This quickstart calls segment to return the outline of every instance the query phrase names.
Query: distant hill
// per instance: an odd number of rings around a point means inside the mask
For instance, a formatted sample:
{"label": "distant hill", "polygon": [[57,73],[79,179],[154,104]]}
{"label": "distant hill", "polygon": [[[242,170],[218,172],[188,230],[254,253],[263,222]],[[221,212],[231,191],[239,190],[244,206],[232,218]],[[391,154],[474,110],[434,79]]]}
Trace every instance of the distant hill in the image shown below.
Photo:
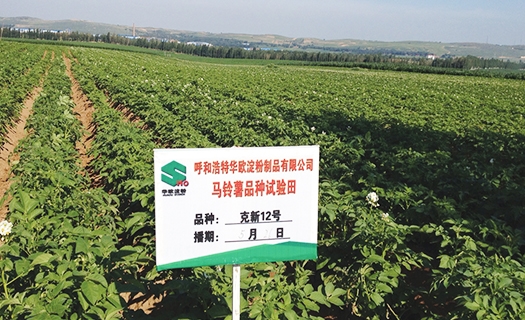
{"label": "distant hill", "polygon": [[[493,58],[514,61],[525,61],[525,45],[512,46],[477,43],[449,43],[414,41],[390,42],[345,39],[335,40],[329,40],[313,38],[291,38],[278,35],[264,35],[200,32],[186,31],[149,27],[135,27],[136,35],[143,37],[152,37],[164,39],[174,39],[182,42],[193,41],[202,41],[221,46],[249,47],[294,50],[341,52],[354,53],[377,53],[414,56],[425,56],[429,54],[434,54],[439,57],[444,56],[465,56],[470,55],[488,59]],[[103,34],[109,33],[123,35],[132,35],[133,26],[116,25],[79,20],[45,20],[29,17],[0,17],[0,24],[6,27],[31,28],[77,31],[82,33]]]}

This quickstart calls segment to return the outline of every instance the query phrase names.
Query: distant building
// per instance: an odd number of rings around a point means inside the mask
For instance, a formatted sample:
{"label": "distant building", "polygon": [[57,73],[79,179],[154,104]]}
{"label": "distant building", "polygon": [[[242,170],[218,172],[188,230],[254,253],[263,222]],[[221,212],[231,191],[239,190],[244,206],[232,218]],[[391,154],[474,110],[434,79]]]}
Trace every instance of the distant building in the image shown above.
{"label": "distant building", "polygon": [[435,60],[437,57],[435,54],[432,53],[427,55],[427,59]]}
{"label": "distant building", "polygon": [[9,29],[12,31],[17,31],[21,33],[37,32],[37,29],[39,32],[46,33],[51,33],[55,34],[64,33],[69,33],[70,31],[68,28],[66,31],[60,30],[49,30],[45,29],[39,30],[39,29],[31,28],[23,28],[13,27]]}
{"label": "distant building", "polygon": [[124,35],[118,34],[118,36],[123,37],[129,39],[136,40],[134,39],[138,39],[142,38],[140,36],[130,35]]}
{"label": "distant building", "polygon": [[191,42],[187,42],[188,45],[203,46],[213,46],[212,44],[205,42],[197,41],[193,41]]}

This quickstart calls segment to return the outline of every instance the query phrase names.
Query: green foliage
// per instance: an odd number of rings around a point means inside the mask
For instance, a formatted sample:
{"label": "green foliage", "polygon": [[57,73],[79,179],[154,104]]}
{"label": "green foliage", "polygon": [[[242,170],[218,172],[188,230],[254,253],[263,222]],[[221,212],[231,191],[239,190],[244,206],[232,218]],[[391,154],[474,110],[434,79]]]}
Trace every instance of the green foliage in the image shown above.
{"label": "green foliage", "polygon": [[16,177],[11,189],[13,197],[10,203],[11,219],[14,225],[12,236],[1,248],[0,260],[3,288],[3,299],[0,308],[4,318],[54,318],[59,319],[68,318],[77,319],[84,318],[103,319],[116,318],[122,309],[119,296],[114,284],[109,284],[105,277],[110,277],[112,268],[111,256],[115,249],[115,220],[109,215],[115,212],[116,198],[98,189],[91,189],[85,176],[79,174],[78,159],[74,144],[81,134],[79,121],[72,115],[72,101],[64,93],[69,93],[71,83],[57,59],[49,70],[42,94],[38,97],[33,107],[34,114],[28,122],[28,130],[35,132],[21,142],[18,148],[20,159],[12,169]]}
{"label": "green foliage", "polygon": [[37,85],[41,75],[48,62],[44,57],[44,47],[36,46],[30,46],[19,44],[8,44],[0,43],[0,148],[4,142],[4,135],[7,131],[8,127],[13,125],[18,118],[21,110],[23,106],[23,102],[29,92]]}
{"label": "green foliage", "polygon": [[[319,207],[319,258],[315,261],[295,261],[244,265],[241,277],[243,319],[320,319],[328,317],[343,319],[519,319],[525,310],[524,234],[525,136],[523,81],[370,71],[248,66],[238,67],[203,64],[123,52],[73,48],[75,75],[96,109],[93,120],[94,138],[90,152],[93,159],[85,172],[78,165],[78,155],[74,146],[83,133],[71,110],[70,84],[58,59],[54,60],[28,126],[31,135],[19,147],[20,159],[13,169],[15,176],[10,207],[13,231],[7,243],[0,247],[3,298],[0,302],[0,311],[10,318],[145,318],[144,311],[127,308],[132,302],[123,295],[163,298],[149,316],[161,319],[227,319],[231,312],[231,265],[156,272],[155,264],[152,148],[306,145],[319,144],[321,151]],[[126,120],[121,111],[126,111],[132,122]]]}

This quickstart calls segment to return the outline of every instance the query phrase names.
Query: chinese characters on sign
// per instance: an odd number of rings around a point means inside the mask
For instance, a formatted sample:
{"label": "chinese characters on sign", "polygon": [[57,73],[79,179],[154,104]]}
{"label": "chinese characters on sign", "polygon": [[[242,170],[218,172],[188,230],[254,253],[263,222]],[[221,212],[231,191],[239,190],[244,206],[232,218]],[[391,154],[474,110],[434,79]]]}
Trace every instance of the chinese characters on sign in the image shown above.
{"label": "chinese characters on sign", "polygon": [[296,180],[289,180],[281,179],[275,180],[248,180],[244,181],[240,180],[234,181],[224,181],[220,182],[214,181],[212,195],[219,197],[217,198],[226,197],[240,197],[269,196],[295,194],[296,192]]}
{"label": "chinese characters on sign", "polygon": [[162,192],[162,196],[166,197],[167,196],[176,196],[185,195],[186,191],[186,189],[184,188],[178,188],[176,189],[163,189]]}
{"label": "chinese characters on sign", "polygon": [[297,171],[313,171],[313,159],[297,159],[294,158],[290,159],[253,160],[231,160],[195,162],[194,165],[194,171],[199,174],[210,174],[217,175],[221,174],[248,173],[294,172]]}
{"label": "chinese characters on sign", "polygon": [[[194,243],[214,242],[219,240],[218,235],[215,234],[215,231],[212,230],[199,230],[194,232]],[[213,213],[204,213],[204,218],[202,213],[195,214],[194,225],[197,226],[205,226],[209,229],[208,226],[209,224],[212,228],[214,223],[219,224],[219,220],[218,216],[217,219]]]}
{"label": "chinese characters on sign", "polygon": [[[250,225],[249,228],[243,228],[238,231],[236,237],[225,241],[226,243],[233,242],[251,241],[260,240],[272,240],[287,239],[284,235],[284,223],[292,223],[292,220],[281,220],[281,213],[279,209],[267,211],[244,211],[240,212],[239,221],[226,223],[225,226]],[[219,218],[212,213],[195,213],[194,226],[195,230],[193,236],[193,243],[211,243],[219,241],[219,235],[213,227],[219,223]],[[267,224],[280,223],[281,226],[273,228]],[[228,235],[235,234],[226,228],[223,231]],[[260,227],[256,226],[266,224]]]}
{"label": "chinese characters on sign", "polygon": [[244,211],[240,213],[241,217],[241,219],[240,223],[256,223],[268,221],[272,221],[272,217],[275,221],[275,222],[279,222],[280,220],[281,215],[280,210],[273,210],[273,214],[272,211],[255,211],[247,212],[249,211]]}
{"label": "chinese characters on sign", "polygon": [[[209,174],[214,175],[225,175],[237,173],[273,173],[290,172],[313,171],[313,159],[293,159],[249,160],[231,160],[194,162],[194,171],[199,175],[205,175]],[[213,195],[219,198],[224,197],[244,197],[295,194],[296,186],[296,180],[275,179],[269,180],[257,179],[259,180],[241,180],[213,181]]]}

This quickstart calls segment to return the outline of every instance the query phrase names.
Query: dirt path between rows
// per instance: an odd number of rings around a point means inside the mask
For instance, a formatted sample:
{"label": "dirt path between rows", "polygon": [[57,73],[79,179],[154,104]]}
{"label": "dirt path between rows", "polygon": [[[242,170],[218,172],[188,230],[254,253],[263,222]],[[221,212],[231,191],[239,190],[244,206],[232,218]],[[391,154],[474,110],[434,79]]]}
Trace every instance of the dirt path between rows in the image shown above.
{"label": "dirt path between rows", "polygon": [[[129,108],[122,104],[118,104],[114,102],[113,103],[108,95],[107,96],[107,103],[113,108],[121,112],[122,116],[126,119],[126,121],[137,124],[143,121],[142,120],[139,116],[138,116],[133,113]],[[148,125],[144,124],[143,124],[141,128],[141,129],[146,130]]]}
{"label": "dirt path between rows", "polygon": [[[93,114],[95,110],[92,103],[82,89],[79,83],[74,76],[71,69],[72,61],[63,53],[63,58],[66,65],[66,72],[72,83],[71,88],[72,92],[71,96],[75,105],[74,110],[83,127],[88,133],[83,136],[77,143],[76,148],[78,150],[82,165],[85,170],[92,159],[88,154],[94,137]],[[154,309],[158,303],[160,303],[166,294],[155,295],[150,293],[139,293],[123,292],[119,295],[127,302],[129,310],[136,311],[141,310],[146,314],[150,314]],[[116,105],[108,102],[112,107],[120,111],[125,120],[134,123],[141,121],[140,118],[135,115],[129,109],[122,105]],[[97,177],[91,177],[96,186]],[[76,59],[73,60],[78,63]]]}
{"label": "dirt path between rows", "polygon": [[85,169],[93,158],[87,154],[91,147],[94,131],[92,124],[94,108],[88,97],[83,92],[79,83],[74,76],[71,69],[71,60],[63,52],[63,59],[66,66],[66,72],[72,83],[71,90],[71,96],[75,106],[73,110],[76,114],[84,129],[87,131],[76,144],[76,148],[79,153],[79,157],[81,161],[81,167]]}
{"label": "dirt path between rows", "polygon": [[[6,140],[0,151],[0,199],[4,198],[11,184],[11,168],[9,162],[9,158],[12,162],[18,160],[18,155],[14,153],[14,151],[20,140],[27,136],[25,128],[28,117],[31,115],[33,105],[43,88],[43,77],[40,84],[40,85],[29,94],[24,102],[24,106],[17,121],[16,121],[15,125],[9,128],[6,135]],[[4,220],[8,211],[8,204],[10,199],[5,199],[4,203],[0,203],[0,221]]]}

